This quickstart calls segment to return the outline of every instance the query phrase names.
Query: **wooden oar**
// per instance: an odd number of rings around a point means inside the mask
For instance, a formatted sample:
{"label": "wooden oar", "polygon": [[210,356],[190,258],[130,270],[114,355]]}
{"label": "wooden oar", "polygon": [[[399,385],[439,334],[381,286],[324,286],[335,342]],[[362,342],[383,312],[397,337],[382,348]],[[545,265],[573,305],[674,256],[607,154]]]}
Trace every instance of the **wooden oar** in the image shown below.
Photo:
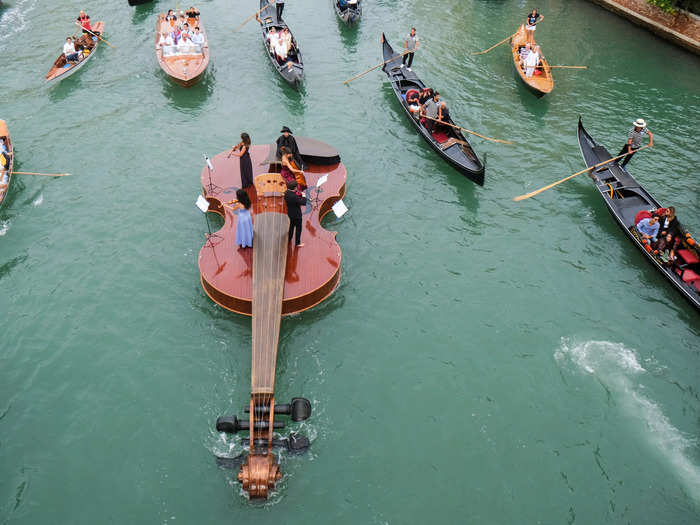
{"label": "wooden oar", "polygon": [[447,125],[460,130],[477,136],[490,141],[507,144],[514,144],[510,141],[509,141],[487,137],[471,130],[437,119],[425,116],[426,119],[432,120],[438,123]]}
{"label": "wooden oar", "polygon": [[31,175],[50,176],[57,177],[68,176],[71,174],[67,173],[48,173],[30,172],[16,171],[12,171],[11,174],[22,174]]}
{"label": "wooden oar", "polygon": [[[577,66],[557,65],[552,65],[548,67],[551,68],[555,68],[574,69],[588,69],[588,66]],[[537,68],[542,68],[545,66],[537,66]]]}
{"label": "wooden oar", "polygon": [[270,0],[270,2],[265,6],[257,11],[252,15],[245,20],[241,25],[234,29],[234,33],[240,30],[241,28],[258,15],[264,10],[270,6],[274,4],[272,0]]}
{"label": "wooden oar", "polygon": [[514,36],[515,36],[515,33],[514,33],[495,45],[483,51],[477,52],[473,52],[472,55],[477,55],[484,54],[501,45],[506,42]]}
{"label": "wooden oar", "polygon": [[100,40],[104,42],[111,47],[116,49],[116,47],[111,44],[100,36],[96,34],[90,30],[82,27],[78,21],[74,22],[82,29],[95,36]]}
{"label": "wooden oar", "polygon": [[[529,193],[515,197],[513,200],[517,202],[523,200],[530,198],[540,193],[558,185],[576,176],[587,172],[630,154],[625,152],[624,154],[617,156],[580,171],[573,174],[565,178]],[[646,145],[634,151],[637,152],[651,146]]]}
{"label": "wooden oar", "polygon": [[347,85],[350,82],[376,69],[405,55],[409,53],[415,52],[415,50],[407,50],[397,56],[395,56],[374,66],[359,74],[352,77],[343,83]]}

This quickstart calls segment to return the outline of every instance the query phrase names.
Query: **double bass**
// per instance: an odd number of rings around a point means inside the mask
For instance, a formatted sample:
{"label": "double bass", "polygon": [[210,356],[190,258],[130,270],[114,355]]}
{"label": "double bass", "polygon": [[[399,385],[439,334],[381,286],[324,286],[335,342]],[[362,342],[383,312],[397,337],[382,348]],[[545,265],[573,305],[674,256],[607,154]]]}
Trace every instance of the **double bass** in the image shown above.
{"label": "double bass", "polygon": [[227,433],[248,432],[247,449],[237,477],[243,488],[251,498],[267,498],[281,474],[275,449],[282,446],[292,453],[305,451],[310,444],[307,438],[293,432],[284,438],[275,438],[275,432],[284,429],[286,424],[281,416],[289,417],[294,422],[306,420],[311,414],[311,403],[303,397],[295,397],[289,403],[278,404],[275,399],[275,378],[281,316],[305,311],[326,299],[337,287],[341,271],[341,250],[335,239],[336,233],[325,230],[321,225],[322,219],[345,193],[346,171],[336,151],[326,144],[310,139],[299,139],[302,158],[308,164],[305,181],[313,185],[306,190],[307,198],[302,221],[304,248],[291,247],[288,239],[289,225],[284,198],[286,185],[280,174],[274,146],[253,145],[250,150],[254,173],[254,186],[246,189],[251,199],[254,228],[253,248],[236,248],[235,243],[236,217],[227,206],[229,195],[240,187],[239,163],[228,160],[226,151],[211,159],[214,169],[211,173],[206,166],[202,172],[202,184],[211,210],[224,218],[224,224],[220,230],[210,236],[199,254],[199,268],[203,289],[214,302],[232,311],[252,316],[251,390],[245,411],[248,415],[239,419],[236,415],[219,417],[216,423],[217,431]]}

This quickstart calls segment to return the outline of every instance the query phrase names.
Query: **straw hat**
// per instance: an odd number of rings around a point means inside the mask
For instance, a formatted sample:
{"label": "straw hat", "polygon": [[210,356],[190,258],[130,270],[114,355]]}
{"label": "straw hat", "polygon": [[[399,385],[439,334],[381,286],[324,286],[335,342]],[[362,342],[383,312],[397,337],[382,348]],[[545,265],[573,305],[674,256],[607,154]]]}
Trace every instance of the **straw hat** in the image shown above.
{"label": "straw hat", "polygon": [[644,119],[639,118],[632,124],[636,127],[644,128],[646,127],[646,123],[644,120]]}

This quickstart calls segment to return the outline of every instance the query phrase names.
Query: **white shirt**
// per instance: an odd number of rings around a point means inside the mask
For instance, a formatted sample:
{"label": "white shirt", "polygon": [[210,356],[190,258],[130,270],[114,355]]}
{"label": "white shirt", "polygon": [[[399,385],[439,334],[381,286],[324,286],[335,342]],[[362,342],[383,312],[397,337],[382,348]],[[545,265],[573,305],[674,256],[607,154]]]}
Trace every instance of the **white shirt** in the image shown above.
{"label": "white shirt", "polygon": [[272,33],[268,33],[268,39],[270,46],[270,50],[274,50],[278,43],[279,39],[279,34],[276,32]]}
{"label": "white shirt", "polygon": [[286,45],[280,40],[278,40],[277,44],[274,49],[276,54],[281,57],[281,58],[286,59],[288,52]]}
{"label": "white shirt", "polygon": [[203,45],[205,40],[204,36],[201,32],[199,33],[194,33],[191,37],[192,42],[199,45]]}
{"label": "white shirt", "polygon": [[66,56],[68,56],[76,53],[75,47],[73,43],[71,42],[66,42],[63,47],[63,51]]}
{"label": "white shirt", "polygon": [[536,67],[538,63],[540,58],[538,53],[533,51],[531,51],[525,59],[525,65],[528,67]]}

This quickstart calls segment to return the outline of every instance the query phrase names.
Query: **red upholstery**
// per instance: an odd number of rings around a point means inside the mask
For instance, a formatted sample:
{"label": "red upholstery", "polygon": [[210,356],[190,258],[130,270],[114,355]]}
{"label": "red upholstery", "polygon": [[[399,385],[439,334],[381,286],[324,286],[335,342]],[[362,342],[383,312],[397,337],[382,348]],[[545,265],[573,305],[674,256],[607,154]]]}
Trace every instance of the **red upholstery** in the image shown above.
{"label": "red upholstery", "polygon": [[699,291],[700,291],[700,280],[693,282],[694,287]]}
{"label": "red upholstery", "polygon": [[447,141],[449,137],[448,136],[448,135],[440,131],[434,131],[432,134],[435,140],[436,140],[440,143],[443,143]]}
{"label": "red upholstery", "polygon": [[654,215],[661,217],[665,215],[666,209],[664,208],[658,208],[654,213]]}
{"label": "red upholstery", "polygon": [[427,122],[427,119],[425,117],[421,117],[420,119],[420,123],[424,126],[426,126]]}
{"label": "red upholstery", "polygon": [[409,89],[406,93],[406,99],[408,99],[412,96],[415,95],[419,95],[419,91],[415,89]]}
{"label": "red upholstery", "polygon": [[642,219],[653,217],[652,216],[652,215],[649,211],[645,210],[639,211],[636,216],[634,222],[636,226]]}
{"label": "red upholstery", "polygon": [[700,281],[700,275],[691,270],[686,269],[683,273],[682,276],[682,280],[687,283],[691,283],[696,281]]}
{"label": "red upholstery", "polygon": [[692,251],[685,249],[680,249],[677,253],[686,263],[691,264],[695,264],[700,262],[700,258],[698,258],[697,254]]}

